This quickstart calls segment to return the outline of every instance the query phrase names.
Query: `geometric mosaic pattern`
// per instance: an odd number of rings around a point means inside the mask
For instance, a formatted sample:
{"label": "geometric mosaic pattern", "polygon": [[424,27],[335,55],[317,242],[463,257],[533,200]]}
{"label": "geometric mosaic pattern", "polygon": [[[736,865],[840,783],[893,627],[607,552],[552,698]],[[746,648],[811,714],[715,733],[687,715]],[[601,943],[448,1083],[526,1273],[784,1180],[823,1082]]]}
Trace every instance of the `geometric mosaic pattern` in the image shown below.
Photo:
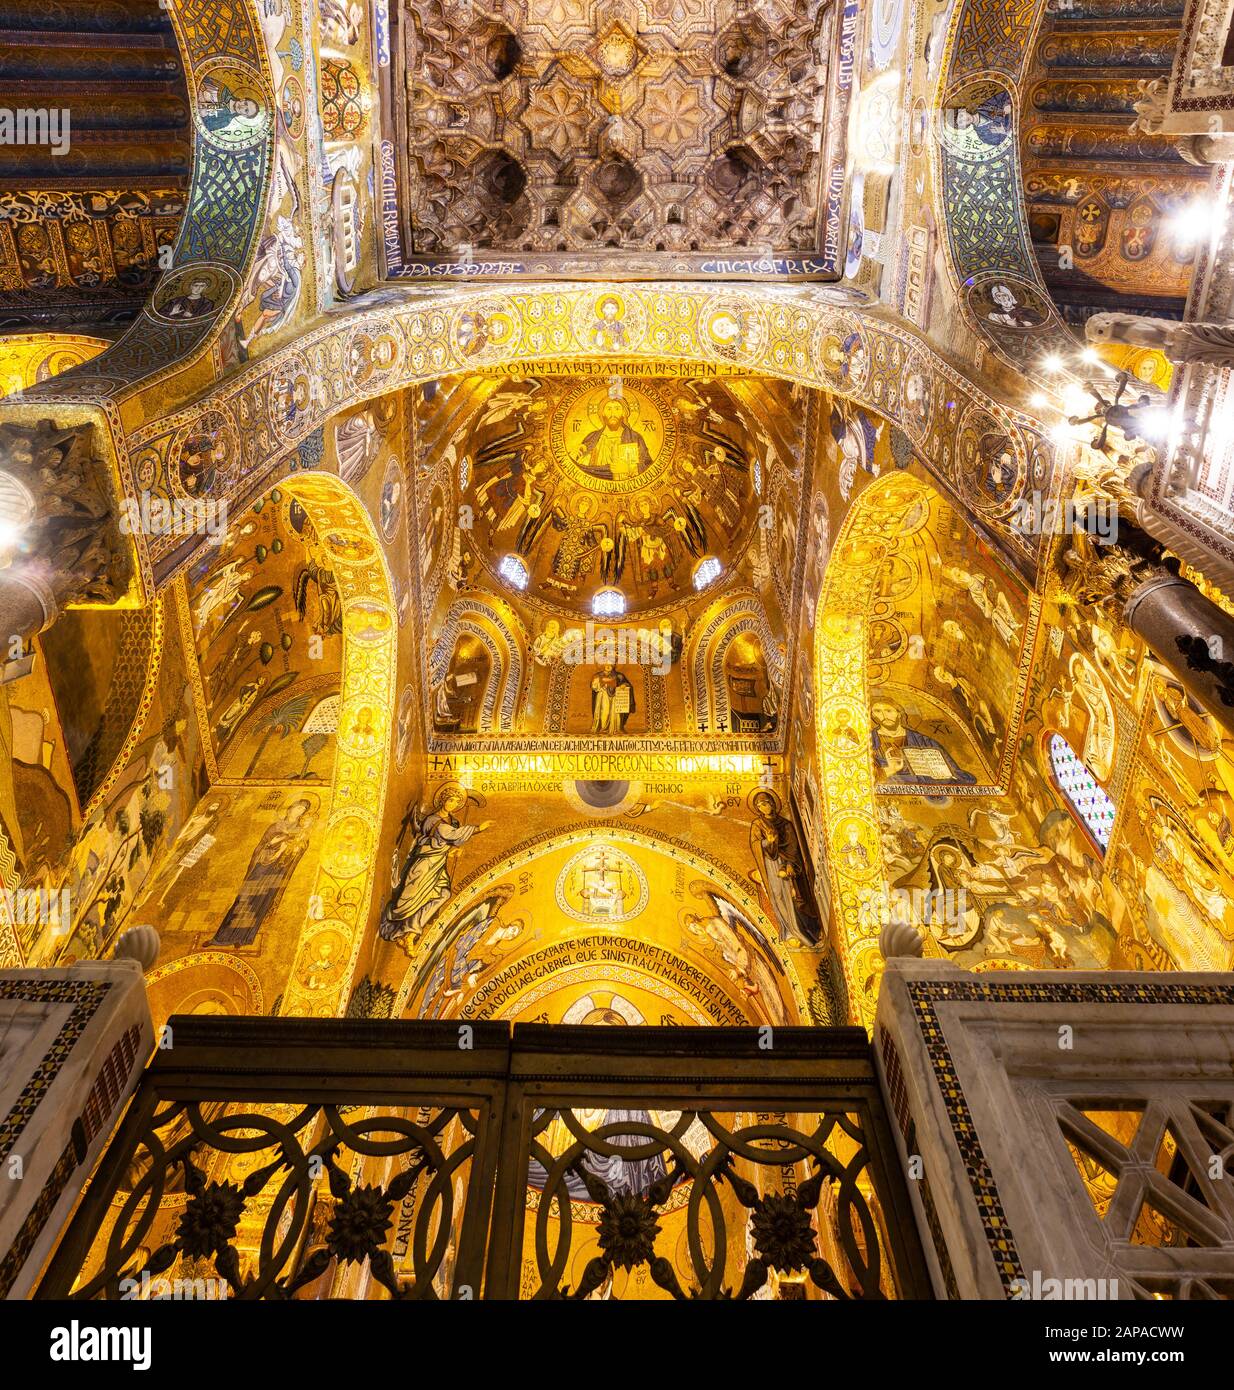
{"label": "geometric mosaic pattern", "polygon": [[[1005,0],[1002,5],[963,0],[944,62],[941,133],[936,152],[944,240],[958,298],[972,326],[1000,356],[1019,369],[1032,370],[1048,353],[1070,349],[1075,341],[1049,299],[1032,249],[1025,212],[1015,120],[986,116],[1003,102],[1018,109],[1023,101],[1018,89],[1043,0]],[[950,133],[960,112],[984,130],[983,140],[963,142]],[[988,301],[991,295],[1003,297],[1003,304]]]}
{"label": "geometric mosaic pattern", "polygon": [[[29,1078],[9,1112],[0,1121],[0,1163],[17,1149],[26,1125],[44,1099],[76,1043],[112,987],[110,982],[79,980],[0,979],[0,1000],[11,999],[22,1003],[69,1004],[74,1005],[49,1048]],[[6,1296],[29,1251],[83,1155],[71,1137],[31,1209],[15,1241],[0,1263],[0,1297]]]}

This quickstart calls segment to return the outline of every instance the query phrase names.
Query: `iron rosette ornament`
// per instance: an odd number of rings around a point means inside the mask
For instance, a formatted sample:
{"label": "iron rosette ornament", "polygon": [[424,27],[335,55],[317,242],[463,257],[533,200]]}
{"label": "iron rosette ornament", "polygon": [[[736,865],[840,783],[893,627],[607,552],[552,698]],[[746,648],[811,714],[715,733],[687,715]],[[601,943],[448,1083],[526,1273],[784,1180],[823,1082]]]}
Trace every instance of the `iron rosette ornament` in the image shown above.
{"label": "iron rosette ornament", "polygon": [[[653,1283],[677,1300],[755,1298],[775,1275],[794,1283],[806,1279],[831,1298],[883,1299],[881,1247],[876,1222],[859,1180],[869,1161],[862,1130],[854,1115],[821,1113],[812,1132],[772,1123],[729,1129],[714,1112],[681,1112],[670,1126],[656,1124],[648,1112],[607,1112],[614,1120],[589,1130],[573,1110],[545,1111],[537,1115],[529,1148],[533,1188],[542,1184],[535,1218],[534,1247],[540,1286],[533,1297],[584,1300],[610,1289],[613,1273],[646,1267]],[[577,1241],[575,1203],[591,1203],[599,1252],[589,1261],[574,1289],[562,1282]],[[729,1273],[733,1200],[747,1213],[746,1257],[738,1283]],[[677,1263],[665,1252],[665,1217],[684,1208],[685,1238],[675,1242]],[[846,1267],[838,1272],[823,1254],[819,1225],[829,1219]],[[782,1173],[803,1168],[810,1174],[790,1191],[765,1191]],[[562,1126],[574,1141],[555,1155],[544,1140]],[[844,1163],[831,1151],[842,1134],[853,1155]],[[748,1177],[761,1172],[769,1179],[762,1188]],[[688,1269],[681,1269],[681,1249],[688,1251]],[[825,1188],[831,1200],[821,1209]]]}
{"label": "iron rosette ornament", "polygon": [[[220,1103],[172,1102],[157,1109],[141,1134],[112,1207],[115,1211],[97,1272],[73,1291],[74,1299],[129,1297],[126,1289],[191,1269],[196,1276],[217,1274],[227,1285],[223,1296],[246,1300],[328,1297],[332,1277],[342,1266],[367,1264],[371,1277],[396,1300],[435,1299],[457,1219],[455,1178],[474,1155],[475,1116],[452,1108],[433,1109],[422,1125],[395,1113],[379,1114],[331,1105],[269,1106],[266,1112],[230,1110]],[[397,1266],[388,1245],[403,1202],[415,1192],[407,1261]],[[393,1174],[384,1185],[364,1183],[355,1174],[358,1160],[392,1160]]]}

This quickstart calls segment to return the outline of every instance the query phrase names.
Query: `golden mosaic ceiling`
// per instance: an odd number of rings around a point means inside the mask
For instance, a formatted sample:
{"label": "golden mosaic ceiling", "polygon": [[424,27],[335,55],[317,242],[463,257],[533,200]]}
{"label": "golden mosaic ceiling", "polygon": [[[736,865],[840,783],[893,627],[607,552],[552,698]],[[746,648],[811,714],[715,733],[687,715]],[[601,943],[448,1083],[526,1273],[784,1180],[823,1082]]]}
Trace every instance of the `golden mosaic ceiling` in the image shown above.
{"label": "golden mosaic ceiling", "polygon": [[816,0],[769,0],[758,9],[708,0],[498,0],[490,7],[437,0],[403,0],[396,16],[401,34],[405,207],[410,243],[420,252],[454,251],[461,246],[548,252],[604,247],[683,252],[755,247],[782,252],[810,252],[820,245],[831,10]]}
{"label": "golden mosaic ceiling", "polygon": [[695,381],[655,376],[626,379],[573,376],[490,381],[466,431],[457,433],[462,502],[476,556],[500,587],[566,613],[591,614],[598,589],[619,589],[625,613],[647,612],[693,598],[699,589],[732,578],[749,546],[772,465],[779,452],[760,422],[794,415],[788,388],[777,382],[747,380]]}

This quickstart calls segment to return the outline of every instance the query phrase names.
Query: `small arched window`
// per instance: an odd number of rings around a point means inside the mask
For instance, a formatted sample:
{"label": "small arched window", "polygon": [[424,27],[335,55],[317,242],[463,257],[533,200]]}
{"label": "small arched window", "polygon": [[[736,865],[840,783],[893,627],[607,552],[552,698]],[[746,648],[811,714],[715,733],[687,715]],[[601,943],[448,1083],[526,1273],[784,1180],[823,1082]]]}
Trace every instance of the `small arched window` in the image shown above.
{"label": "small arched window", "polygon": [[693,585],[696,590],[701,590],[718,578],[722,571],[723,566],[718,557],[709,555],[701,559],[695,567],[693,573]]}
{"label": "small arched window", "polygon": [[502,578],[513,587],[520,590],[525,590],[527,586],[529,577],[525,563],[518,555],[508,554],[499,561],[498,571]]}
{"label": "small arched window", "polygon": [[605,587],[597,591],[593,596],[591,605],[593,614],[598,617],[618,617],[625,614],[627,606],[625,594],[618,588],[612,587]]}
{"label": "small arched window", "polygon": [[1060,734],[1052,733],[1047,742],[1053,778],[1072,812],[1104,852],[1108,847],[1116,815],[1116,805],[1066,739]]}

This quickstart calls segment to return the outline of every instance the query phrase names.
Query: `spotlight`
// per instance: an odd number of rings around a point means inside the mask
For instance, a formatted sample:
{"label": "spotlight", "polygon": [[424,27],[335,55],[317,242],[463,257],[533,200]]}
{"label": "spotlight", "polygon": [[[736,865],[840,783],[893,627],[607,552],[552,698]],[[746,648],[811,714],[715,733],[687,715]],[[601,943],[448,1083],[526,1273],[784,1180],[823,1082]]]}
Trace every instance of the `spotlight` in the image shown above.
{"label": "spotlight", "polygon": [[1195,247],[1210,239],[1225,221],[1225,209],[1209,202],[1195,202],[1183,207],[1168,220],[1166,226],[1180,247]]}
{"label": "spotlight", "polygon": [[1140,412],[1137,423],[1141,434],[1150,441],[1163,441],[1169,433],[1172,422],[1171,412],[1163,407],[1154,407]]}
{"label": "spotlight", "polygon": [[1043,366],[1046,371],[1052,373],[1056,373],[1062,370],[1063,364],[1061,356],[1056,353],[1051,353],[1044,358],[1043,362]]}

